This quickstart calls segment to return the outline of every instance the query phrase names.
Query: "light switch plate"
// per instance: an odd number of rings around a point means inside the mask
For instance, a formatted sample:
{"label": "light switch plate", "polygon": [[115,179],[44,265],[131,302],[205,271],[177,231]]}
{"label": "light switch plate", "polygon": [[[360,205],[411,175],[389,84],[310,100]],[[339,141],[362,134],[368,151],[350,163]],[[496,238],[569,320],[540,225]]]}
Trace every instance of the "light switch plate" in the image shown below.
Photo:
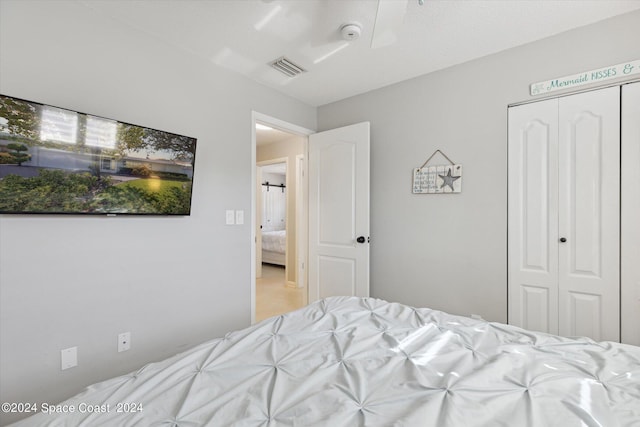
{"label": "light switch plate", "polygon": [[235,213],[235,221],[237,225],[241,225],[244,224],[244,211],[242,210],[236,210]]}
{"label": "light switch plate", "polygon": [[235,214],[234,210],[226,210],[226,225],[234,225],[235,223]]}

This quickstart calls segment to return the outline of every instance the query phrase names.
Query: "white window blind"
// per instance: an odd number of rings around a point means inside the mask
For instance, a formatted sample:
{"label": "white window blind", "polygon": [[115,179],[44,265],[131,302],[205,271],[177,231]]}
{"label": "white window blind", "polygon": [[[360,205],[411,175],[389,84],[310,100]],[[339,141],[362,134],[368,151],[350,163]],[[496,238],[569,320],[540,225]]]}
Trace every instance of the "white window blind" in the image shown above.
{"label": "white window blind", "polygon": [[44,106],[42,110],[41,123],[41,139],[44,140],[76,144],[77,140],[78,120],[78,114],[71,111],[48,106]]}
{"label": "white window blind", "polygon": [[111,149],[115,148],[116,143],[117,123],[116,121],[91,116],[87,116],[87,121],[85,143],[88,146],[92,146],[102,148]]}

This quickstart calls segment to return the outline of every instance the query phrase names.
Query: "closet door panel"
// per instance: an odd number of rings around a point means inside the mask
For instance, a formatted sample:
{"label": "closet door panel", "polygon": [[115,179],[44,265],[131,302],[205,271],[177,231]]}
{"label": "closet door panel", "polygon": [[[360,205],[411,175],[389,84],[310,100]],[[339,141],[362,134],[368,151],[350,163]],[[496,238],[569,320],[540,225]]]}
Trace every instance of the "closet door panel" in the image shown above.
{"label": "closet door panel", "polygon": [[569,274],[573,276],[587,276],[597,278],[601,278],[602,250],[602,217],[601,213],[603,184],[604,177],[601,163],[603,147],[603,142],[600,133],[602,125],[602,117],[587,111],[577,114],[565,124],[566,129],[566,162],[562,163],[566,187],[562,196],[566,198],[565,203],[560,202],[566,210],[568,223],[563,232],[573,238],[568,241],[569,251],[568,266]]}
{"label": "closet door panel", "polygon": [[604,89],[561,98],[559,102],[559,200],[558,204],[559,224],[559,306],[560,312],[559,333],[566,336],[585,335],[597,340],[619,341],[620,297],[619,253],[620,201],[620,164],[619,87]]}
{"label": "closet door panel", "polygon": [[554,333],[558,333],[557,312],[558,306],[557,261],[557,206],[557,142],[558,99],[509,108],[508,150],[509,154],[509,227],[508,231],[509,259],[509,323],[532,330]]}
{"label": "closet door panel", "polygon": [[591,337],[595,339],[601,339],[603,322],[601,310],[602,306],[602,300],[600,296],[592,294],[575,292],[569,292],[567,298],[567,302],[569,306],[567,313],[570,317],[569,328],[565,335],[572,336],[584,336]]}
{"label": "closet door panel", "polygon": [[629,344],[640,345],[640,83],[635,83],[622,86],[622,114],[621,177],[622,181],[621,226],[621,328],[622,342]]}

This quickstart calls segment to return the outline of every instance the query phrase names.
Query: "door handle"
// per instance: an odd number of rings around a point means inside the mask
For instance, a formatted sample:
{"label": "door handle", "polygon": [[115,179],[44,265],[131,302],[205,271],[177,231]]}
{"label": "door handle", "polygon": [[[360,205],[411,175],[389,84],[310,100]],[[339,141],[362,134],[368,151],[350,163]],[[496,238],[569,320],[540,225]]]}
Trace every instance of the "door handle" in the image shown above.
{"label": "door handle", "polygon": [[564,243],[568,240],[564,237],[562,237],[558,240],[560,240],[560,242]]}
{"label": "door handle", "polygon": [[363,244],[361,243],[365,243],[366,240],[364,236],[359,236],[356,240],[357,242]]}

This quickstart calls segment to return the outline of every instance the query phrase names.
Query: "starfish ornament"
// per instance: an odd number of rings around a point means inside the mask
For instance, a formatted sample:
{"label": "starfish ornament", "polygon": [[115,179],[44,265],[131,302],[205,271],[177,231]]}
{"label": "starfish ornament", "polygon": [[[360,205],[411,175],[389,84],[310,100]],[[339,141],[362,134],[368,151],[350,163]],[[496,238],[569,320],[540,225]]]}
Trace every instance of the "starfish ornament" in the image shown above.
{"label": "starfish ornament", "polygon": [[454,190],[453,185],[454,181],[460,178],[460,176],[452,176],[451,173],[451,169],[449,169],[447,175],[437,175],[444,180],[440,188],[443,188],[446,184],[450,187],[452,191]]}

